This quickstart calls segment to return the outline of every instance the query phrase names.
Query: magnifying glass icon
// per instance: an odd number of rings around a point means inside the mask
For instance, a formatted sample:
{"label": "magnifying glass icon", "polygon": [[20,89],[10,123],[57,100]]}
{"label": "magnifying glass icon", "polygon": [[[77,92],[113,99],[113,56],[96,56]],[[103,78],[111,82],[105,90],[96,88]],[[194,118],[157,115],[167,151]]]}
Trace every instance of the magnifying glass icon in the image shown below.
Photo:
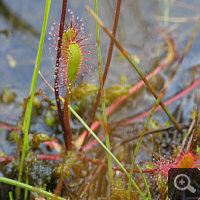
{"label": "magnifying glass icon", "polygon": [[183,174],[180,174],[176,176],[174,180],[174,186],[179,190],[183,191],[187,189],[188,190],[192,193],[195,193],[196,191],[196,189],[192,186],[189,184],[191,183],[190,179],[187,175]]}

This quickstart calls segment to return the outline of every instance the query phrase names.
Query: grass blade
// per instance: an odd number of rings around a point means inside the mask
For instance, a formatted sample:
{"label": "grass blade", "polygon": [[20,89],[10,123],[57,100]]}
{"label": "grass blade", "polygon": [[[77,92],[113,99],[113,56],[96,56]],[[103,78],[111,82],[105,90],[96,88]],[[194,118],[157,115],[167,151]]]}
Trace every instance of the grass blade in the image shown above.
{"label": "grass blade", "polygon": [[[99,71],[100,89],[101,97],[102,97],[101,101],[102,105],[103,119],[103,123],[105,135],[105,140],[106,146],[110,151],[110,143],[109,139],[108,126],[106,113],[105,100],[103,84],[103,76],[102,71],[101,56],[100,41],[99,26],[97,22],[96,24],[96,35],[97,45],[98,59]],[[108,169],[111,186],[112,189],[113,181],[112,162],[110,155],[107,152]],[[98,15],[98,0],[94,0],[94,4],[95,10],[96,15]]]}
{"label": "grass blade", "polygon": [[[36,86],[39,69],[42,55],[44,41],[47,23],[48,21],[49,12],[51,3],[51,0],[46,0],[46,4],[45,9],[43,24],[41,35],[38,49],[37,56],[35,64],[35,67],[31,84],[30,93],[30,97],[28,101],[25,113],[24,121],[23,126],[24,141],[23,142],[22,155],[20,163],[20,166],[18,180],[20,183],[22,180],[23,170],[23,166],[25,158],[29,150],[29,146],[28,137],[30,122],[32,109],[34,94]],[[17,191],[17,199],[19,199],[20,191],[20,187]]]}
{"label": "grass blade", "polygon": [[142,177],[144,181],[145,186],[147,190],[148,198],[148,200],[152,200],[149,188],[147,181],[139,165],[137,165],[138,170],[139,170]]}
{"label": "grass blade", "polygon": [[47,196],[45,197],[49,197],[53,199],[62,200],[66,200],[63,198],[59,197],[54,194],[51,193],[38,188],[32,186],[24,183],[22,183],[18,181],[3,177],[0,177],[0,182],[8,184],[22,188],[38,193]]}

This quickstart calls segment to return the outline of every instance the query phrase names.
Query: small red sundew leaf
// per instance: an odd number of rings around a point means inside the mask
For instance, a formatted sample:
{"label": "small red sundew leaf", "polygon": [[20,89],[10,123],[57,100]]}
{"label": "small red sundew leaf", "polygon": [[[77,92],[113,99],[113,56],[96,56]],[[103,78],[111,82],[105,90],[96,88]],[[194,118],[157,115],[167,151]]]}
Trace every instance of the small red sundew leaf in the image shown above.
{"label": "small red sundew leaf", "polygon": [[[91,36],[90,34],[86,35],[84,32],[84,25],[82,22],[83,19],[78,17],[75,18],[72,11],[68,10],[69,14],[70,20],[69,26],[65,21],[61,50],[60,65],[58,71],[59,82],[58,87],[62,88],[70,89],[74,85],[75,81],[79,80],[81,81],[83,76],[87,75],[88,77],[92,76],[90,72],[93,68],[91,62],[95,67],[94,61],[87,56],[95,54],[95,44],[84,44],[84,42],[88,40]],[[60,26],[58,22],[54,22],[54,26],[51,26],[51,31],[48,33],[52,36],[47,39],[55,41],[50,46],[49,50],[56,51],[58,50],[57,44],[59,39],[58,31],[59,33],[59,26]]]}
{"label": "small red sundew leaf", "polygon": [[158,159],[153,159],[153,161],[151,164],[154,168],[155,172],[152,174],[153,176],[158,175],[160,175],[166,179],[167,179],[168,175],[168,171],[172,168],[198,168],[198,163],[196,157],[198,156],[196,155],[191,152],[182,152],[181,155],[173,157],[174,156],[167,157],[169,158],[163,157],[162,156]]}

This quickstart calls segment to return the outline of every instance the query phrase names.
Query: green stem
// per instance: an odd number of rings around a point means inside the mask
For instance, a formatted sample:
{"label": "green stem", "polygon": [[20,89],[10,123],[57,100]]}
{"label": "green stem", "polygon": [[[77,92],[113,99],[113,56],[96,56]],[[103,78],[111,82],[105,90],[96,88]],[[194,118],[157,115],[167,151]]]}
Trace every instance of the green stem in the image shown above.
{"label": "green stem", "polygon": [[[156,101],[156,103],[155,103],[153,108],[152,109],[151,113],[149,115],[147,120],[146,121],[141,134],[137,143],[134,153],[132,162],[131,167],[130,174],[130,176],[131,178],[133,173],[135,162],[139,148],[142,141],[142,139],[146,130],[146,128],[147,128],[151,118],[154,112],[154,111],[159,103],[160,99],[159,97]],[[128,190],[129,198],[130,196],[131,185],[131,181],[129,178]]]}
{"label": "green stem", "polygon": [[149,188],[147,181],[139,165],[137,165],[137,167],[142,177],[145,184],[146,190],[147,188],[148,200],[152,200]]}
{"label": "green stem", "polygon": [[168,26],[169,18],[169,0],[164,0],[164,25],[167,26]]}
{"label": "green stem", "polygon": [[10,190],[9,195],[9,200],[13,200],[13,194]]}
{"label": "green stem", "polygon": [[[28,101],[25,113],[24,121],[23,126],[24,139],[22,151],[22,155],[20,165],[18,180],[20,183],[22,180],[23,170],[23,166],[25,158],[29,150],[29,146],[28,137],[30,122],[32,109],[34,94],[36,86],[39,69],[42,55],[44,41],[47,23],[48,21],[49,12],[51,3],[51,0],[46,0],[46,3],[44,17],[42,31],[39,44],[36,61],[35,63],[35,67],[32,80],[30,91],[30,98]],[[17,191],[17,199],[19,199],[20,193],[20,188],[18,188]]]}
{"label": "green stem", "polygon": [[[100,91],[102,99],[101,101],[102,103],[103,121],[104,130],[105,134],[105,140],[106,146],[110,151],[110,143],[109,139],[108,126],[106,113],[105,100],[103,84],[103,75],[102,71],[101,56],[100,41],[99,26],[97,22],[96,24],[96,33],[97,45],[98,57],[99,73],[100,87]],[[111,189],[112,191],[113,179],[112,162],[110,155],[107,152],[108,169],[111,185]],[[95,10],[96,15],[98,16],[98,0],[94,0]]]}
{"label": "green stem", "polygon": [[56,196],[56,195],[51,193],[38,188],[32,186],[24,183],[22,183],[18,181],[13,180],[8,178],[2,177],[0,177],[0,182],[1,182],[15,186],[22,188],[38,193],[47,196],[45,197],[49,197],[53,199],[61,200],[65,200],[64,198]]}

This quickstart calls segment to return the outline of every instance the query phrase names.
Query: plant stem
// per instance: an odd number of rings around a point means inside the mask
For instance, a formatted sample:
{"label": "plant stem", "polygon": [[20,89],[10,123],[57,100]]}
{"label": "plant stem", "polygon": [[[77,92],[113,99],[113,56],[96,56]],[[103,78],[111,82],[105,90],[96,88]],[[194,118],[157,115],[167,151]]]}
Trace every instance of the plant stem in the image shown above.
{"label": "plant stem", "polygon": [[9,200],[13,200],[13,194],[10,190],[9,195]]}
{"label": "plant stem", "polygon": [[57,54],[56,63],[55,72],[54,77],[55,75],[54,84],[55,94],[57,109],[61,125],[63,132],[63,136],[66,149],[67,150],[68,150],[67,141],[67,134],[68,134],[66,129],[65,126],[62,112],[60,99],[59,98],[59,75],[58,77],[59,71],[60,62],[61,52],[61,48],[63,33],[64,29],[64,25],[66,12],[67,4],[67,0],[63,0],[62,9],[61,17],[60,22],[58,46],[57,47]]}
{"label": "plant stem", "polygon": [[[103,84],[102,66],[101,61],[101,54],[100,43],[99,26],[97,22],[96,25],[96,37],[97,41],[98,57],[99,74],[100,86],[100,91],[102,99],[102,105],[103,119],[103,123],[105,135],[105,140],[106,146],[110,151],[110,144],[108,130],[108,126],[106,114],[105,100]],[[108,169],[111,186],[111,190],[112,190],[113,180],[112,163],[111,157],[107,152]],[[95,10],[96,15],[98,15],[98,0],[94,0],[94,4]]]}
{"label": "plant stem", "polygon": [[69,90],[66,91],[64,106],[64,122],[65,128],[67,132],[67,136],[65,133],[64,135],[64,139],[65,145],[67,148],[67,150],[72,150],[72,131],[70,125],[70,113],[68,107],[68,106],[70,103],[70,97]]}
{"label": "plant stem", "polygon": [[38,188],[32,186],[24,183],[22,183],[18,181],[13,180],[8,178],[2,177],[0,177],[0,182],[1,182],[15,186],[29,190],[43,195],[47,197],[49,197],[53,199],[56,199],[57,197],[57,200],[66,200],[63,198],[59,197],[54,194],[51,193]]}
{"label": "plant stem", "polygon": [[[108,72],[111,60],[113,50],[114,42],[112,38],[111,37],[109,48],[107,59],[104,72],[103,77],[103,85],[104,85]],[[115,36],[116,35],[118,22],[120,12],[121,4],[121,0],[118,0],[117,3],[115,14],[115,17],[113,27],[112,34]],[[96,101],[92,115],[92,119],[96,118],[95,117],[95,114],[97,109],[101,93],[100,95],[100,89],[99,89]]]}
{"label": "plant stem", "polygon": [[152,200],[149,188],[147,181],[139,165],[137,165],[137,167],[144,181],[146,189],[147,189],[148,199],[148,200]]}
{"label": "plant stem", "polygon": [[[18,180],[20,183],[22,180],[23,170],[23,166],[25,158],[29,150],[29,146],[28,137],[30,122],[32,109],[34,94],[36,86],[39,69],[42,55],[44,41],[47,23],[48,21],[49,12],[51,3],[51,0],[46,0],[45,10],[43,24],[40,40],[38,49],[37,56],[35,64],[35,67],[32,80],[30,91],[30,98],[28,101],[25,113],[24,121],[23,126],[24,140],[22,150],[22,155],[20,163],[19,173]],[[20,188],[17,188],[17,192],[16,199],[19,199],[20,193]]]}
{"label": "plant stem", "polygon": [[169,18],[169,10],[170,12],[169,4],[169,0],[164,0],[164,25],[167,26],[168,26]]}

